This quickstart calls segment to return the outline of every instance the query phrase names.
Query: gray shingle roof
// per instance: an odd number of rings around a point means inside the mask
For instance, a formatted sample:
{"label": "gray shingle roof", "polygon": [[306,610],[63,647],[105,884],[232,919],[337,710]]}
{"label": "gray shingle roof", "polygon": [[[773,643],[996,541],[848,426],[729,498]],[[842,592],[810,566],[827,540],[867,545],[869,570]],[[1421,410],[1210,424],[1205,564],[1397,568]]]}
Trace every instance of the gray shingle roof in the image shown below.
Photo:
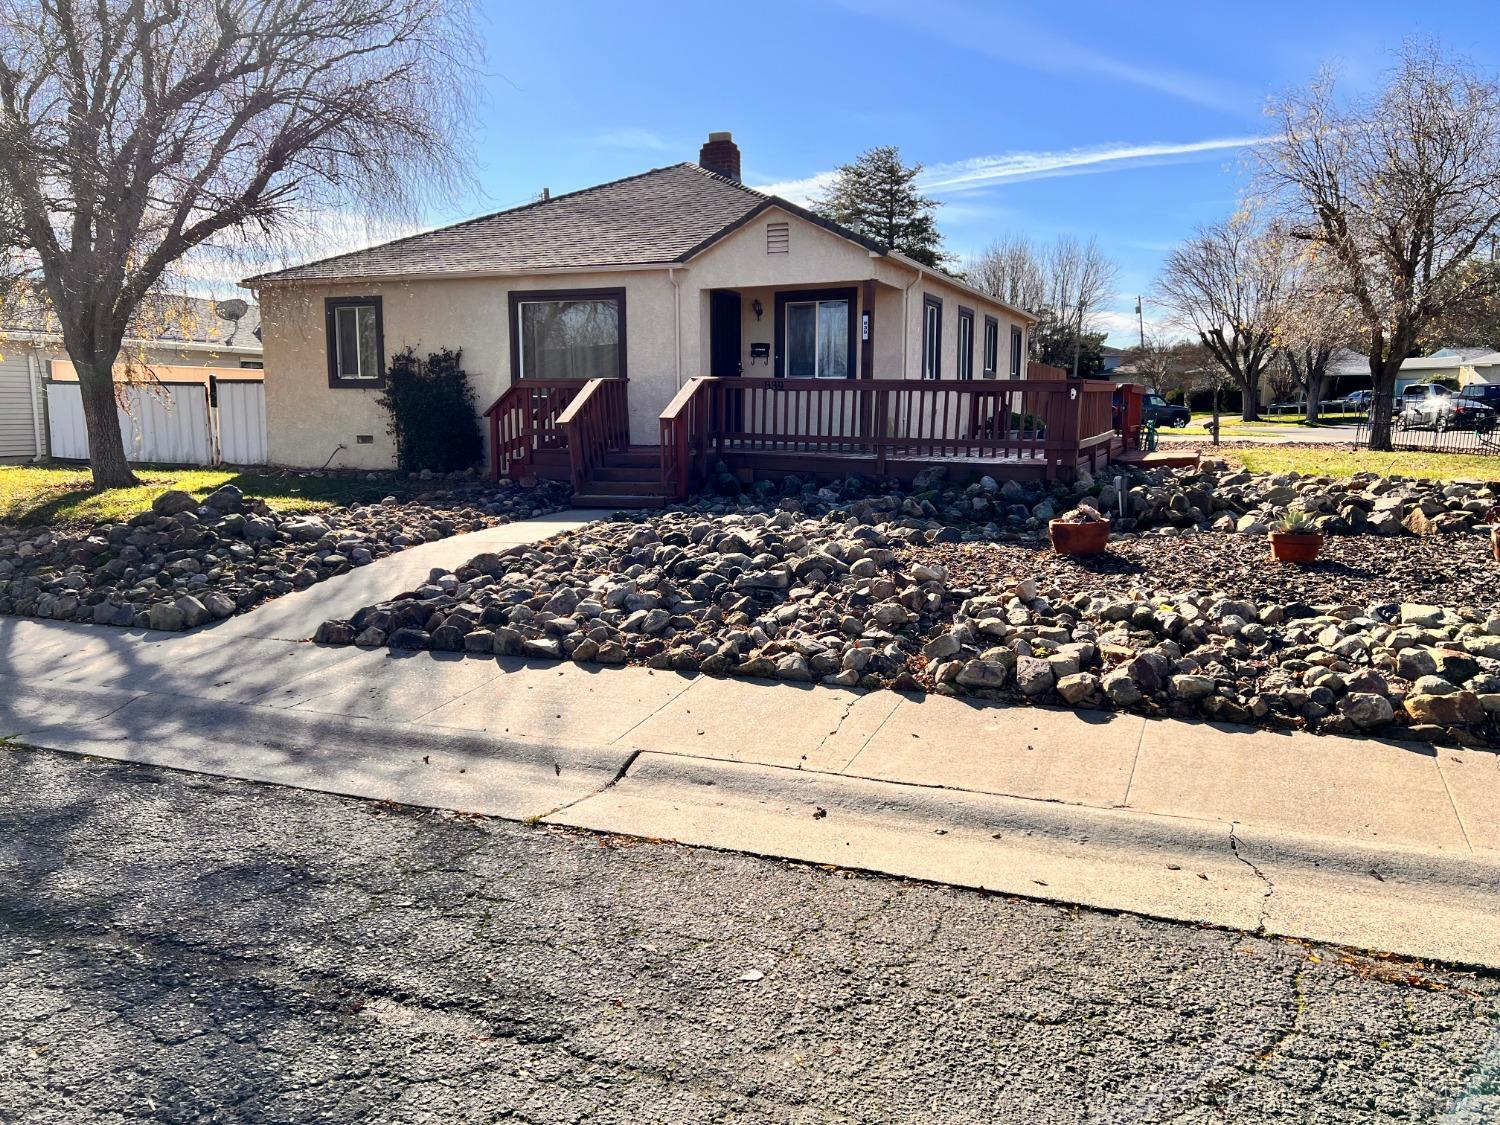
{"label": "gray shingle roof", "polygon": [[501,271],[525,272],[559,268],[634,265],[678,261],[770,203],[772,198],[690,163],[681,163],[364,249],[249,279],[250,283],[261,281],[309,281],[406,275]]}

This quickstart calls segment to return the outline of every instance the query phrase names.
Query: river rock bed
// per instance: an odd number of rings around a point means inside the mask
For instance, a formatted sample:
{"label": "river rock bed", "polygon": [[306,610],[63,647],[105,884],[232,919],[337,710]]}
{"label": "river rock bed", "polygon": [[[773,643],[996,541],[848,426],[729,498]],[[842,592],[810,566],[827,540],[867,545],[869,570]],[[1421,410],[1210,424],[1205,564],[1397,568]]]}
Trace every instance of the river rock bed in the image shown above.
{"label": "river rock bed", "polygon": [[[1399,532],[1351,534],[1347,557],[1305,582],[1271,570],[1263,531],[1136,535],[1125,541],[1123,574],[1098,574],[1051,556],[1036,543],[992,541],[1006,532],[938,519],[945,495],[880,494],[810,516],[807,494],[784,498],[779,508],[714,512],[711,506],[603,523],[534,545],[477,557],[456,571],[433,570],[424,586],[319,627],[319,642],[509,655],[877,688],[885,687],[1330,731],[1490,743],[1500,711],[1500,613],[1467,603],[1469,590],[1486,590],[1495,565],[1481,556],[1488,543],[1469,527],[1475,488],[1434,499],[1428,486],[1401,487]],[[1459,602],[1434,606],[1415,580],[1394,598],[1404,566],[1426,566]],[[1420,540],[1402,521],[1425,502],[1457,517]],[[1131,485],[1183,496],[1202,481],[1178,487],[1160,479]],[[1204,559],[1227,575],[1218,591],[1202,580]],[[1317,504],[1324,492],[1293,487],[1294,497]],[[1375,565],[1381,549],[1395,550],[1398,563]],[[1259,569],[1266,576],[1261,588],[1245,590]]]}
{"label": "river rock bed", "polygon": [[566,508],[570,492],[563,486],[547,483],[534,488],[484,484],[399,500],[293,515],[277,513],[263,501],[227,484],[200,502],[185,492],[170,490],[157,497],[151,508],[125,523],[103,524],[84,531],[0,529],[0,613],[86,623],[180,631],[244,612],[265,601],[314,584],[413,545]]}

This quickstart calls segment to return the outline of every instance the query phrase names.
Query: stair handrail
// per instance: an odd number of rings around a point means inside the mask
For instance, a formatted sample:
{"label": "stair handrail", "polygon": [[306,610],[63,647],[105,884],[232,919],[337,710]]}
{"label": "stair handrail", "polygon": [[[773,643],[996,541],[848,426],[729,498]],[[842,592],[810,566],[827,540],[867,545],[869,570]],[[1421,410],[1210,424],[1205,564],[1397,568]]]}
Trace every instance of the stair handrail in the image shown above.
{"label": "stair handrail", "polygon": [[517,379],[483,412],[489,423],[492,476],[498,481],[506,471],[515,476],[529,476],[534,469],[536,451],[543,446],[554,447],[557,434],[557,417],[585,384],[585,380],[539,379]]}
{"label": "stair handrail", "polygon": [[589,379],[558,417],[557,424],[565,437],[569,455],[572,486],[575,493],[582,493],[607,454],[628,447],[629,439],[627,381],[619,377]]}
{"label": "stair handrail", "polygon": [[659,416],[661,463],[661,479],[669,497],[679,500],[686,499],[695,484],[705,475],[708,450],[715,428],[712,424],[715,400],[715,390],[720,380],[713,377],[694,377],[687,380]]}

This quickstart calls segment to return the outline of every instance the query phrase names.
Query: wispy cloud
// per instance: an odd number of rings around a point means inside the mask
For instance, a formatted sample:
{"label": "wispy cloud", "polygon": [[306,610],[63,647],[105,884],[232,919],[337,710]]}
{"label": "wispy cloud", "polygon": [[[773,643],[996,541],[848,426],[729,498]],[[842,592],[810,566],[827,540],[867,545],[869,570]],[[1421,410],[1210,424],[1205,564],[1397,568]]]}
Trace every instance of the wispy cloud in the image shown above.
{"label": "wispy cloud", "polygon": [[632,151],[675,152],[683,151],[684,146],[668,139],[656,132],[643,128],[629,127],[594,135],[585,139],[585,143],[593,147],[628,150]]}
{"label": "wispy cloud", "polygon": [[[1239,136],[1178,143],[1115,144],[1056,151],[1025,151],[973,157],[926,167],[917,182],[922,191],[941,197],[976,191],[1008,183],[1200,159],[1261,143],[1262,137]],[[762,185],[759,190],[802,204],[826,191],[837,173],[825,170],[807,178]]]}
{"label": "wispy cloud", "polygon": [[915,28],[943,42],[1036,72],[1059,75],[1073,82],[1090,77],[1125,83],[1190,103],[1242,115],[1256,110],[1254,94],[1214,79],[1165,66],[1136,64],[1116,53],[1101,51],[1056,33],[1041,24],[1019,15],[1011,5],[990,7],[947,0],[925,0],[918,5],[905,0],[835,0],[839,4],[858,13]]}

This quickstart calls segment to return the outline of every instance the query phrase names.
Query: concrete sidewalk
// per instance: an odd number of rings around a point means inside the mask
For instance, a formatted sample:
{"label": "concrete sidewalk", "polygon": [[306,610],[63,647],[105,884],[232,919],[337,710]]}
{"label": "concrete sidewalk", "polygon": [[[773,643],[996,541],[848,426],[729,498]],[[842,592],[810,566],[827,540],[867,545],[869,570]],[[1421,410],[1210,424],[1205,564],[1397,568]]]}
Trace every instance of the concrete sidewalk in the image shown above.
{"label": "concrete sidewalk", "polygon": [[[195,635],[151,634],[0,618],[0,732],[33,745],[341,793],[707,845],[1462,962],[1500,967],[1500,755],[1485,752],[1258,731],[1104,713],[1059,711],[879,692],[480,657],[318,647],[298,640],[357,594],[334,581],[263,608]],[[455,558],[387,568],[376,598],[485,548],[469,536],[447,542]],[[512,537],[561,531],[560,520],[508,525]],[[360,605],[371,600],[373,566],[358,572]]]}

